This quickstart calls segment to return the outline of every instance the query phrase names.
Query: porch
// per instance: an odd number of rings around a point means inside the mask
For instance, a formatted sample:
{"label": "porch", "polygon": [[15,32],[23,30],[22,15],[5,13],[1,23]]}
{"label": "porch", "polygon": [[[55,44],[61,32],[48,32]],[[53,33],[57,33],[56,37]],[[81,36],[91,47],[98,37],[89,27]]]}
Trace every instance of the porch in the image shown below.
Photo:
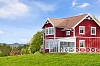
{"label": "porch", "polygon": [[48,40],[45,42],[48,43],[48,47],[49,53],[75,53],[76,51],[76,38],[62,38],[62,39]]}

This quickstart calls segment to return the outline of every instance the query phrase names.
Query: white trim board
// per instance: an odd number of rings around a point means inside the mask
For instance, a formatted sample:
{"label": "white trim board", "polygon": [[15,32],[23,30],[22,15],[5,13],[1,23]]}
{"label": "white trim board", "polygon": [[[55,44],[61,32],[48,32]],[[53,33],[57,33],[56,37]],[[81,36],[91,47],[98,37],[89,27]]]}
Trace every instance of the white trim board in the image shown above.
{"label": "white trim board", "polygon": [[47,19],[53,26],[54,28],[54,25],[48,17]]}
{"label": "white trim board", "polygon": [[88,37],[76,36],[76,38],[100,38],[100,37]]}

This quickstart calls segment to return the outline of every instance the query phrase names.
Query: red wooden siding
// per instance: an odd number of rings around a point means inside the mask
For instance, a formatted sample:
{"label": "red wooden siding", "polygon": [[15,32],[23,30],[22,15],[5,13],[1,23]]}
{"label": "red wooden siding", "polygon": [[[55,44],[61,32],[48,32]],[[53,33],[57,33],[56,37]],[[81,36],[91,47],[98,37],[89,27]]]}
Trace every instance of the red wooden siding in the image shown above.
{"label": "red wooden siding", "polygon": [[[82,21],[79,25],[75,27],[75,36],[80,36],[92,37],[100,37],[100,28],[97,24],[97,23],[93,21],[95,20],[88,20],[86,19]],[[85,34],[83,36],[82,34],[80,35],[79,32],[79,26],[85,26]],[[96,35],[91,35],[91,27],[96,27]]]}
{"label": "red wooden siding", "polygon": [[88,48],[100,48],[100,38],[76,38],[76,47],[79,47],[79,40],[85,40],[85,47]]}
{"label": "red wooden siding", "polygon": [[46,24],[42,27],[44,28],[48,27],[52,27],[54,26],[50,23]]}
{"label": "red wooden siding", "polygon": [[56,37],[63,37],[64,36],[63,31],[62,33],[63,28],[56,28]]}
{"label": "red wooden siding", "polygon": [[70,35],[72,38],[73,34],[73,31],[70,31]]}
{"label": "red wooden siding", "polygon": [[50,39],[54,39],[54,35],[46,35],[45,38],[47,39],[52,38]]}
{"label": "red wooden siding", "polygon": [[73,36],[73,32],[71,31],[70,30],[70,35],[68,35],[67,36],[66,31],[61,31],[64,29],[62,28],[56,28],[56,37],[69,37]]}

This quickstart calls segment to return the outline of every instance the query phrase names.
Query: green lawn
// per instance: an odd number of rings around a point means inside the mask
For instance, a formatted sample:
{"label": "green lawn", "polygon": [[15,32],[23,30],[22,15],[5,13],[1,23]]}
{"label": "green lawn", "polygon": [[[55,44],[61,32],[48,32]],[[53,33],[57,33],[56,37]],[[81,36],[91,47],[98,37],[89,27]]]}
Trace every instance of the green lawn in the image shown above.
{"label": "green lawn", "polygon": [[100,66],[100,54],[46,54],[34,53],[36,54],[32,54],[17,56],[12,56],[4,57],[0,57],[0,66]]}

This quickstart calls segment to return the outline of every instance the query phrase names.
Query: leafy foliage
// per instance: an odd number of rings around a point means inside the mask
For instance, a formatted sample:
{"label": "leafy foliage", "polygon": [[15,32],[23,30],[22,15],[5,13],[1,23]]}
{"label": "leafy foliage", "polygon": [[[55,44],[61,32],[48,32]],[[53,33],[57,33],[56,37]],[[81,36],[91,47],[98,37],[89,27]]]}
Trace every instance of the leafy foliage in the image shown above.
{"label": "leafy foliage", "polygon": [[98,22],[100,22],[98,18],[95,16],[92,17]]}
{"label": "leafy foliage", "polygon": [[24,47],[21,49],[21,54],[30,54],[28,47],[28,45]]}
{"label": "leafy foliage", "polygon": [[1,45],[0,46],[0,56],[6,56],[10,55],[11,49],[11,47],[7,45],[5,43]]}
{"label": "leafy foliage", "polygon": [[37,32],[33,37],[30,42],[29,45],[30,43],[30,47],[29,47],[32,53],[36,53],[35,52],[40,50],[41,46],[43,43],[42,44],[43,40],[43,36],[41,32]]}
{"label": "leafy foliage", "polygon": [[20,46],[16,47],[9,47],[11,46],[5,43],[0,43],[0,57],[3,56],[8,56],[12,55],[13,50],[14,51],[18,51],[22,52],[23,49],[25,49],[25,53],[23,54],[29,54],[29,50],[28,49],[29,45]]}

